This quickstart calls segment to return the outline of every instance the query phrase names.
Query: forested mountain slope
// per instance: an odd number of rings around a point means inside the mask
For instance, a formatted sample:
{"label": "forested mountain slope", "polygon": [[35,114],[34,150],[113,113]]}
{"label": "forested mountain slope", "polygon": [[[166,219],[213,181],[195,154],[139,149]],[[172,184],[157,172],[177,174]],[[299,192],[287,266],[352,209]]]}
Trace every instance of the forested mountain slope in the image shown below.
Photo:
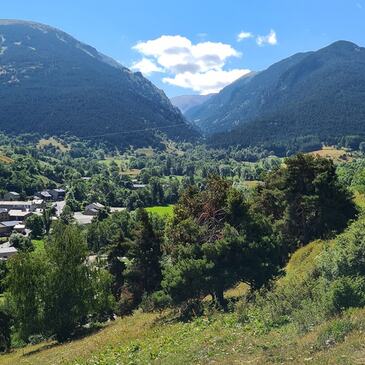
{"label": "forested mountain slope", "polygon": [[234,132],[221,135],[213,139],[214,143],[227,145],[232,144],[253,145],[285,142],[292,139],[315,135],[322,141],[349,135],[363,135],[365,131],[365,49],[347,41],[339,41],[327,47],[315,52],[300,53],[275,64],[264,71],[241,78],[221,91],[217,96],[213,97],[207,102],[187,115],[189,119],[193,121],[208,135],[218,132]]}
{"label": "forested mountain slope", "polygon": [[166,134],[169,138],[182,140],[196,137],[196,133],[186,122],[180,111],[171,104],[165,94],[139,73],[134,73],[92,47],[82,43],[62,31],[37,23],[13,20],[0,20],[0,130],[13,133],[37,132],[58,135],[68,133],[83,137],[93,137],[101,135],[101,138],[121,146],[134,145],[153,145],[157,143],[156,131]]}

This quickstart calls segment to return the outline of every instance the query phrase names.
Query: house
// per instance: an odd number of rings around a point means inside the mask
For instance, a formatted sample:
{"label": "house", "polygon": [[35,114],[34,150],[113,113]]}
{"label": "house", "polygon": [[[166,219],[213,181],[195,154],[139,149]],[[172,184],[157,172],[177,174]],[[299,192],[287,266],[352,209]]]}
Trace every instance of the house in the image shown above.
{"label": "house", "polygon": [[9,218],[8,209],[2,208],[0,208],[0,222],[9,220]]}
{"label": "house", "polygon": [[12,210],[12,209],[26,211],[34,211],[36,208],[35,201],[0,201],[0,209],[3,208],[3,209]]}
{"label": "house", "polygon": [[17,221],[3,221],[5,222],[0,222],[0,236],[3,237],[9,237],[13,231],[16,225],[20,223]]}
{"label": "house", "polygon": [[104,205],[103,205],[99,203],[93,203],[86,206],[84,211],[84,215],[95,216],[99,213],[98,212],[104,208],[105,208]]}
{"label": "house", "polygon": [[55,201],[60,201],[64,200],[66,195],[66,191],[63,189],[52,189],[48,192],[52,195],[52,199]]}
{"label": "house", "polygon": [[53,197],[52,196],[49,191],[45,190],[44,191],[38,192],[34,195],[37,197],[43,200],[48,201],[52,200]]}
{"label": "house", "polygon": [[5,244],[0,245],[0,260],[6,260],[17,253],[18,250],[14,247],[12,245],[11,247],[9,242],[3,243]]}
{"label": "house", "polygon": [[20,199],[20,194],[16,192],[8,192],[4,194],[4,200],[11,201],[19,201]]}
{"label": "house", "polygon": [[25,224],[18,223],[18,224],[14,226],[14,231],[21,234],[26,234],[26,228]]}
{"label": "house", "polygon": [[133,183],[132,185],[133,189],[141,189],[146,187],[147,186],[146,184],[138,183]]}
{"label": "house", "polygon": [[32,203],[34,210],[32,211],[38,211],[44,209],[46,206],[46,202],[44,200],[37,198],[32,201]]}
{"label": "house", "polygon": [[11,221],[19,221],[23,222],[24,221],[31,215],[32,215],[32,212],[12,209],[8,213]]}

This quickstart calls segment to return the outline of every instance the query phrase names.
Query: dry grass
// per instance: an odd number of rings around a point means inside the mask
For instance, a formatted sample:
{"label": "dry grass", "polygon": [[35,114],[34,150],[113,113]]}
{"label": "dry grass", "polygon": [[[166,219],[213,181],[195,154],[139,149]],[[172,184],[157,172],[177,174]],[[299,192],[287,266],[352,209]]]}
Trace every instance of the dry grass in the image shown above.
{"label": "dry grass", "polygon": [[53,146],[58,149],[62,152],[68,152],[70,149],[70,147],[64,145],[55,139],[56,138],[50,137],[52,138],[44,139],[40,139],[37,145],[37,148],[41,149],[45,147],[50,145]]}
{"label": "dry grass", "polygon": [[135,151],[137,155],[141,156],[152,157],[154,156],[154,151],[152,147],[148,147],[150,148],[140,148],[135,150],[137,151]]}
{"label": "dry grass", "polygon": [[184,155],[184,151],[180,150],[173,141],[163,141],[165,142],[161,142],[165,145],[166,149],[166,152],[170,154],[174,154],[180,156]]}
{"label": "dry grass", "polygon": [[6,355],[0,356],[0,365],[28,364],[29,365],[68,364],[78,359],[88,359],[95,353],[107,347],[117,347],[144,336],[149,330],[153,323],[157,319],[157,314],[137,314],[137,315],[117,320],[109,324],[103,329],[96,333],[87,337],[60,345],[53,342],[42,343],[37,345],[28,346],[24,348],[16,350]]}
{"label": "dry grass", "polygon": [[141,170],[139,169],[129,169],[131,170],[124,171],[120,174],[124,175],[129,176],[133,178],[139,177],[137,176],[140,174]]}
{"label": "dry grass", "polygon": [[309,154],[316,155],[334,160],[336,162],[349,162],[353,160],[353,158],[349,152],[347,150],[343,149],[339,149],[332,147],[328,146],[324,146],[321,150],[314,151],[309,153]]}
{"label": "dry grass", "polygon": [[248,181],[244,181],[244,183],[248,188],[252,188],[253,189],[262,184],[264,183],[262,181],[254,180],[246,180]]}
{"label": "dry grass", "polygon": [[21,364],[35,365],[42,364],[83,364],[96,365],[131,364],[164,364],[168,365],[189,364],[220,364],[224,365],[235,364],[314,364],[319,365],[328,364],[365,364],[365,336],[362,329],[365,322],[365,308],[352,311],[351,320],[358,325],[345,338],[343,342],[333,343],[325,347],[318,347],[318,338],[328,323],[318,326],[305,335],[298,335],[294,327],[288,326],[263,334],[256,334],[249,328],[238,324],[234,314],[217,314],[212,317],[205,317],[189,323],[173,322],[160,322],[157,314],[137,313],[130,317],[119,319],[102,330],[85,338],[61,345],[53,343],[44,343],[13,351],[11,354],[0,356],[0,365]]}
{"label": "dry grass", "polygon": [[0,162],[7,164],[10,164],[14,162],[14,160],[6,156],[2,156],[4,155],[0,156]]}

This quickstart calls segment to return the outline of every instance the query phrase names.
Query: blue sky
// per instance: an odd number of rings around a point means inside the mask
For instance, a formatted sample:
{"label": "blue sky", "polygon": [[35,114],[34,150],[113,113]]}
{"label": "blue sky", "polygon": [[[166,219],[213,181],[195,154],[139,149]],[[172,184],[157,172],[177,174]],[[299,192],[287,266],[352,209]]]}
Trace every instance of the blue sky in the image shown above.
{"label": "blue sky", "polygon": [[[117,60],[127,67],[143,71],[146,76],[170,96],[197,93],[208,93],[217,90],[249,70],[262,70],[277,61],[298,52],[317,49],[340,39],[350,40],[365,47],[365,0],[201,0],[118,0],[8,0],[1,3],[1,17],[39,21],[59,28]],[[240,32],[242,40],[237,39]]]}

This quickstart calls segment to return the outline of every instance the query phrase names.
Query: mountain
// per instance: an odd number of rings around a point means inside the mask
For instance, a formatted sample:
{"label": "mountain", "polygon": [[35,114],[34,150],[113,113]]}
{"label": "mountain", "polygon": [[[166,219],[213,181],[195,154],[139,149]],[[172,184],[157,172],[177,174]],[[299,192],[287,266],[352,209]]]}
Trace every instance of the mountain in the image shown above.
{"label": "mountain", "polygon": [[219,132],[226,132],[212,138],[214,144],[239,144],[244,146],[262,144],[285,143],[290,140],[309,138],[313,136],[319,141],[337,140],[344,136],[357,135],[361,139],[365,134],[365,49],[347,41],[339,41],[317,51],[297,54],[273,65],[264,71],[243,77],[225,88],[217,95],[191,113],[187,113],[187,117],[209,135]]}
{"label": "mountain", "polygon": [[183,95],[170,98],[171,103],[175,106],[178,107],[183,114],[187,113],[189,111],[193,108],[197,107],[204,103],[211,98],[211,97],[216,94],[210,94],[206,95]]}
{"label": "mountain", "polygon": [[139,73],[134,73],[114,60],[102,54],[92,47],[81,42],[59,30],[39,23],[14,20],[0,20],[0,130],[11,133],[35,133],[57,135],[68,133],[76,136],[106,140],[120,146],[137,145],[157,145],[160,139],[159,134],[166,134],[170,139],[181,140],[195,138],[198,134],[186,122],[180,111],[172,105],[164,93]]}

